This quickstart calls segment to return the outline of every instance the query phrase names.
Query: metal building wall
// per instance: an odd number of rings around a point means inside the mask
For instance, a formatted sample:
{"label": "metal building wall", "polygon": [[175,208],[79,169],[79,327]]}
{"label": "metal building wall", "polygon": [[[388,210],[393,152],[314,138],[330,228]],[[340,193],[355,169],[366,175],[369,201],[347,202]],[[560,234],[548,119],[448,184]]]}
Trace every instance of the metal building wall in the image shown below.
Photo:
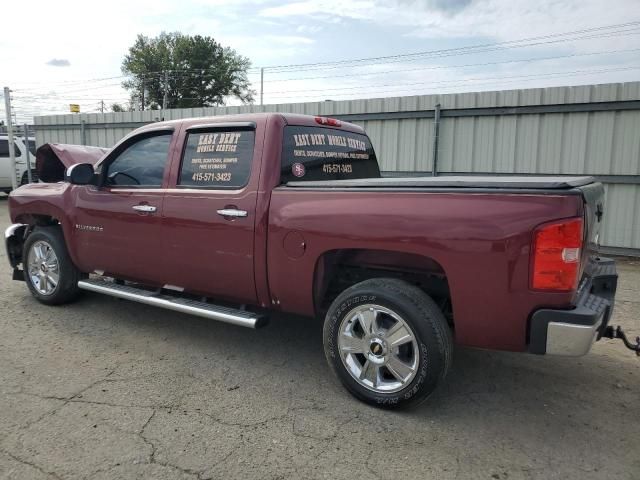
{"label": "metal building wall", "polygon": [[640,82],[626,83],[486,92],[272,105],[183,109],[178,110],[47,116],[35,118],[37,143],[74,143],[109,147],[138,126],[158,120],[252,112],[288,112],[331,116],[344,119],[363,126],[371,138],[384,171],[431,172],[433,167],[434,110],[439,103],[442,109],[437,152],[437,170],[442,174],[463,173],[536,174],[586,174],[600,176],[606,187],[607,202],[602,245],[640,251],[640,97]]}

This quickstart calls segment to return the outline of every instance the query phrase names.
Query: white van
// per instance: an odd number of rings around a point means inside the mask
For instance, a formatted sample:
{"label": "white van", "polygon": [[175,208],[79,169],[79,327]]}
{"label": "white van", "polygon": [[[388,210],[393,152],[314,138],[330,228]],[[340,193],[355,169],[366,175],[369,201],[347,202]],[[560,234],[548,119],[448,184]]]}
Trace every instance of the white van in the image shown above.
{"label": "white van", "polygon": [[[12,190],[11,167],[11,162],[9,152],[8,134],[0,134],[0,191],[8,192]],[[18,186],[28,183],[27,164],[27,159],[26,155],[27,149],[27,145],[25,145],[24,137],[20,137],[14,136],[14,146]],[[32,174],[32,181],[37,181],[35,166],[35,138],[29,137],[28,142]]]}

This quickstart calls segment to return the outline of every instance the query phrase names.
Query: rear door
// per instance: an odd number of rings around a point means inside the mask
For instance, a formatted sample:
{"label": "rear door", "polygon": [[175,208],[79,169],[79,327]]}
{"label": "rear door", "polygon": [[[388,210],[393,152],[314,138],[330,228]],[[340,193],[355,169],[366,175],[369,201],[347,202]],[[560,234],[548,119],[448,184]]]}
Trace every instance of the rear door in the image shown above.
{"label": "rear door", "polygon": [[230,122],[196,126],[186,129],[182,155],[176,167],[171,189],[167,191],[164,202],[162,235],[165,247],[163,258],[168,272],[167,282],[180,289],[240,303],[256,303],[254,264],[254,226],[261,148],[257,148],[256,127],[253,122]]}

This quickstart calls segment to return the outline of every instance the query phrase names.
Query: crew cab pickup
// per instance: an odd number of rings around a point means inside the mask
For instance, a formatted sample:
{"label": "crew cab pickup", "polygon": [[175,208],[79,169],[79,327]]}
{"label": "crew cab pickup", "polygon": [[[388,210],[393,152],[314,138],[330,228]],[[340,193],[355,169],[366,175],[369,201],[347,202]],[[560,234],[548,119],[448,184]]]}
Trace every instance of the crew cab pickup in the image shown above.
{"label": "crew cab pickup", "polygon": [[9,205],[13,224],[6,232],[8,255],[16,279],[23,279],[36,299],[48,305],[72,301],[83,289],[252,328],[266,324],[270,311],[324,317],[324,348],[329,365],[348,390],[361,400],[381,406],[403,406],[425,399],[443,379],[451,363],[453,343],[473,347],[540,354],[583,356],[604,333],[612,313],[617,280],[615,262],[597,255],[598,237],[604,214],[604,187],[590,177],[382,177],[371,141],[360,126],[324,117],[273,113],[176,120],[151,124],[134,131],[106,153],[80,147],[44,146],[38,152],[55,157],[55,150],[66,152],[66,172],[46,182],[22,186],[10,194]]}

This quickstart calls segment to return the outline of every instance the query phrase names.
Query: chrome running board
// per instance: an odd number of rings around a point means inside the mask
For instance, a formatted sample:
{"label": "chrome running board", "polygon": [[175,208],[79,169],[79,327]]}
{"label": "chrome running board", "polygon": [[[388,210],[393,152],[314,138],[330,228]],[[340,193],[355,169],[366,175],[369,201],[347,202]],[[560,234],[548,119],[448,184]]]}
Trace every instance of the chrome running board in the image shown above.
{"label": "chrome running board", "polygon": [[267,316],[252,312],[225,307],[180,297],[176,297],[127,285],[118,284],[112,281],[102,278],[92,278],[78,281],[78,287],[85,290],[91,291],[166,309],[189,314],[250,328],[258,328],[267,324]]}

